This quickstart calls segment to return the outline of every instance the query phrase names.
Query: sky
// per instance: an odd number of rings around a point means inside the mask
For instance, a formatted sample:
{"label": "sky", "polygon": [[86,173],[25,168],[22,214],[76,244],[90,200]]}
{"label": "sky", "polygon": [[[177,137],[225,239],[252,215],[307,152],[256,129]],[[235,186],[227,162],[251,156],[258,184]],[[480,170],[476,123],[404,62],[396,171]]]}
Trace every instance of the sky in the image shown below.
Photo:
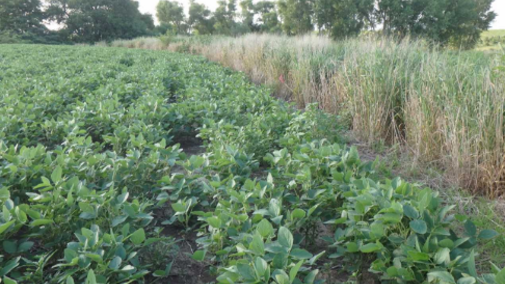
{"label": "sky", "polygon": [[[498,15],[492,24],[490,29],[505,29],[505,0],[495,0],[493,4],[493,9]],[[140,10],[144,13],[149,13],[155,16],[155,8],[159,0],[136,0],[140,5]],[[195,1],[204,4],[213,11],[217,6],[217,0],[198,0]],[[189,0],[177,0],[187,8],[188,10]]]}

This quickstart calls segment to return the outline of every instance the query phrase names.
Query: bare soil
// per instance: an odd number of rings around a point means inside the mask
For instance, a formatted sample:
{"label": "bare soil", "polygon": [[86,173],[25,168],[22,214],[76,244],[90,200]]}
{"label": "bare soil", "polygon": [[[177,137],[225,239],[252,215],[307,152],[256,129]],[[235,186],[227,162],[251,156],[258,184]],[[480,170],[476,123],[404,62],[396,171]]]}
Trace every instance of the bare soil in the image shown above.
{"label": "bare soil", "polygon": [[161,282],[158,283],[175,284],[200,284],[215,283],[215,277],[209,274],[209,266],[202,262],[193,260],[191,256],[198,249],[196,242],[197,237],[195,232],[188,232],[186,235],[183,228],[176,226],[166,226],[163,232],[164,236],[171,236],[180,241],[178,244],[180,249],[178,253],[174,258],[170,275]]}

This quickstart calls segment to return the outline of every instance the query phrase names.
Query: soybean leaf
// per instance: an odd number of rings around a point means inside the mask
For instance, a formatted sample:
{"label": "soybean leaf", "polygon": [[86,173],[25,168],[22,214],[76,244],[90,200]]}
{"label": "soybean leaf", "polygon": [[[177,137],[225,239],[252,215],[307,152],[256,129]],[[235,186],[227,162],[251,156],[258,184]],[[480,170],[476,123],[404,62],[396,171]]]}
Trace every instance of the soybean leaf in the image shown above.
{"label": "soybean leaf", "polygon": [[96,277],[94,272],[91,268],[88,272],[87,277],[85,283],[86,284],[97,284]]}
{"label": "soybean leaf", "polygon": [[360,247],[361,252],[366,253],[370,253],[378,251],[382,249],[382,246],[376,243],[371,243],[364,245]]}
{"label": "soybean leaf", "polygon": [[309,259],[314,256],[309,252],[303,249],[296,248],[292,250],[290,254],[293,258],[302,260],[305,259]]}
{"label": "soybean leaf", "polygon": [[258,224],[256,228],[256,229],[260,235],[264,238],[268,237],[269,236],[273,233],[273,228],[270,222],[266,219],[262,219]]}
{"label": "soybean leaf", "polygon": [[456,284],[454,277],[448,272],[444,271],[433,271],[428,273],[428,281],[431,282],[438,280],[444,283]]}
{"label": "soybean leaf", "polygon": [[427,230],[427,225],[425,221],[421,220],[412,220],[409,224],[411,229],[415,232],[419,234],[426,234]]}
{"label": "soybean leaf", "polygon": [[196,250],[192,256],[193,259],[199,261],[203,261],[205,257],[205,251],[201,250],[197,250],[197,252]]}
{"label": "soybean leaf", "polygon": [[293,282],[297,275],[299,270],[303,264],[304,261],[302,260],[300,260],[295,266],[290,269],[289,277],[290,281],[290,283],[294,283]]}
{"label": "soybean leaf", "polygon": [[281,227],[279,228],[278,237],[278,241],[283,247],[289,251],[290,251],[293,245],[293,236],[291,232],[285,227]]}
{"label": "soybean leaf", "polygon": [[144,241],[146,237],[145,236],[145,232],[142,228],[137,230],[131,235],[131,240],[135,245],[139,245]]}
{"label": "soybean leaf", "polygon": [[55,184],[61,180],[62,176],[62,168],[58,165],[53,171],[51,175],[51,179]]}
{"label": "soybean leaf", "polygon": [[497,236],[498,236],[498,233],[496,231],[488,229],[485,229],[480,232],[478,236],[479,239],[487,240],[492,239]]}
{"label": "soybean leaf", "polygon": [[469,220],[467,220],[464,225],[465,229],[467,235],[471,237],[476,235],[477,231],[476,227],[473,222],[472,222]]}
{"label": "soybean leaf", "polygon": [[13,224],[16,222],[13,220],[11,221],[10,221],[0,226],[0,235],[5,231]]}
{"label": "soybean leaf", "polygon": [[258,235],[254,235],[252,240],[248,248],[256,254],[262,256],[265,254],[265,249],[264,244],[262,238]]}

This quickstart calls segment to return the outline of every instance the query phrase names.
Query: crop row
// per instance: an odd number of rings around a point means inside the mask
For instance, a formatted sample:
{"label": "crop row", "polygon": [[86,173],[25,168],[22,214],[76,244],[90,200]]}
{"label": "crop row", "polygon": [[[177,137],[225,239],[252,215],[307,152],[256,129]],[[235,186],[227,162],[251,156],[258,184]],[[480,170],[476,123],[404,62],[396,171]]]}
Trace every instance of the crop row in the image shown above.
{"label": "crop row", "polygon": [[[495,267],[491,274],[477,274],[475,247],[478,241],[492,241],[497,232],[477,229],[467,216],[452,214],[453,206],[444,204],[435,191],[396,179],[381,179],[374,171],[374,163],[361,161],[356,149],[339,145],[335,117],[325,115],[312,105],[302,112],[271,97],[267,88],[253,86],[244,77],[198,57],[162,52],[91,47],[13,46],[0,49],[0,236],[0,278],[6,283],[149,283],[169,275],[178,241],[163,229],[171,227],[187,233],[198,232],[198,248],[192,258],[212,265],[217,283],[322,283],[319,272],[326,263],[337,267],[353,281],[360,281],[366,271],[383,283],[505,283],[505,271]],[[185,138],[196,136],[204,142],[205,154],[188,156],[183,150]],[[457,233],[452,229],[459,221],[466,231]]]}

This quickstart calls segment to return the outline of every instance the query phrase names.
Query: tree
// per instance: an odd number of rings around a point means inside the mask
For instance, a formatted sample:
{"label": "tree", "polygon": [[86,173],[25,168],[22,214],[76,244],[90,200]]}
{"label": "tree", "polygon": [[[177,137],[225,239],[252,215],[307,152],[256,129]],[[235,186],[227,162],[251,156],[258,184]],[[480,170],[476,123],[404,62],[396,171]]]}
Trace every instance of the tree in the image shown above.
{"label": "tree", "polygon": [[313,4],[311,0],[279,0],[278,5],[279,11],[282,21],[282,28],[285,33],[289,35],[295,35],[307,33],[313,30],[314,27],[312,21],[313,8]]}
{"label": "tree", "polygon": [[491,11],[491,7],[493,0],[476,0],[472,1],[466,0],[464,5],[449,4],[451,14],[459,16],[451,22],[450,29],[452,32],[447,42],[451,45],[458,48],[471,49],[478,43],[481,37],[481,33],[489,29],[492,21],[497,17],[495,12]]}
{"label": "tree", "polygon": [[255,6],[252,0],[243,0],[240,2],[242,23],[248,27],[249,31],[256,32],[258,29],[254,22],[255,12]]}
{"label": "tree", "polygon": [[337,39],[356,36],[366,27],[374,27],[375,23],[373,18],[374,12],[374,0],[316,0],[315,7],[315,21],[320,32],[329,32],[334,39]]}
{"label": "tree", "polygon": [[334,4],[336,0],[316,0],[314,7],[314,21],[318,28],[320,32],[326,31],[330,31],[333,25],[336,13],[336,8]]}
{"label": "tree", "polygon": [[492,0],[384,0],[380,0],[378,4],[379,9],[378,13],[379,17],[383,24],[385,34],[393,35],[401,39],[408,35],[415,37],[427,38],[442,45],[452,45],[457,47],[470,48],[476,44],[480,37],[481,32],[488,29],[492,21],[496,16],[495,12],[490,11]]}
{"label": "tree", "polygon": [[158,4],[156,8],[157,13],[156,14],[157,18],[161,25],[167,25],[172,26],[176,33],[181,34],[187,34],[187,26],[185,22],[186,21],[182,5],[177,2],[165,0],[161,0]]}
{"label": "tree", "polygon": [[275,3],[268,1],[258,1],[254,7],[255,14],[258,14],[258,30],[261,32],[266,32],[273,33],[280,32],[281,30],[277,12],[275,8]]}
{"label": "tree", "polygon": [[57,32],[51,31],[46,28],[43,23],[47,16],[42,9],[42,4],[40,0],[0,0],[0,42],[5,43],[30,43],[53,44],[58,44],[64,41]]}
{"label": "tree", "polygon": [[197,3],[193,0],[190,1],[189,13],[188,26],[192,29],[194,33],[202,35],[205,34],[211,34],[214,30],[214,25],[213,20],[214,19],[210,18],[211,14],[210,10],[207,9],[207,7],[201,4]]}
{"label": "tree", "polygon": [[223,34],[230,35],[234,29],[236,24],[235,20],[236,14],[236,0],[220,0],[218,2],[218,6],[214,13],[214,30],[219,34]]}
{"label": "tree", "polygon": [[359,35],[366,25],[373,27],[374,24],[371,16],[374,11],[374,0],[338,0],[333,4],[335,13],[334,20],[331,27],[331,36],[335,39],[345,38]]}
{"label": "tree", "polygon": [[132,38],[150,34],[149,28],[154,26],[152,16],[147,14],[141,14],[138,8],[138,2],[131,0],[52,0],[48,10],[52,18],[65,25],[63,32],[73,41],[78,42],[94,42],[104,40],[111,40],[119,38]]}
{"label": "tree", "polygon": [[41,0],[0,0],[0,30],[14,32],[12,33],[23,34],[30,32],[39,32],[44,29],[42,22],[45,18],[41,8]]}

